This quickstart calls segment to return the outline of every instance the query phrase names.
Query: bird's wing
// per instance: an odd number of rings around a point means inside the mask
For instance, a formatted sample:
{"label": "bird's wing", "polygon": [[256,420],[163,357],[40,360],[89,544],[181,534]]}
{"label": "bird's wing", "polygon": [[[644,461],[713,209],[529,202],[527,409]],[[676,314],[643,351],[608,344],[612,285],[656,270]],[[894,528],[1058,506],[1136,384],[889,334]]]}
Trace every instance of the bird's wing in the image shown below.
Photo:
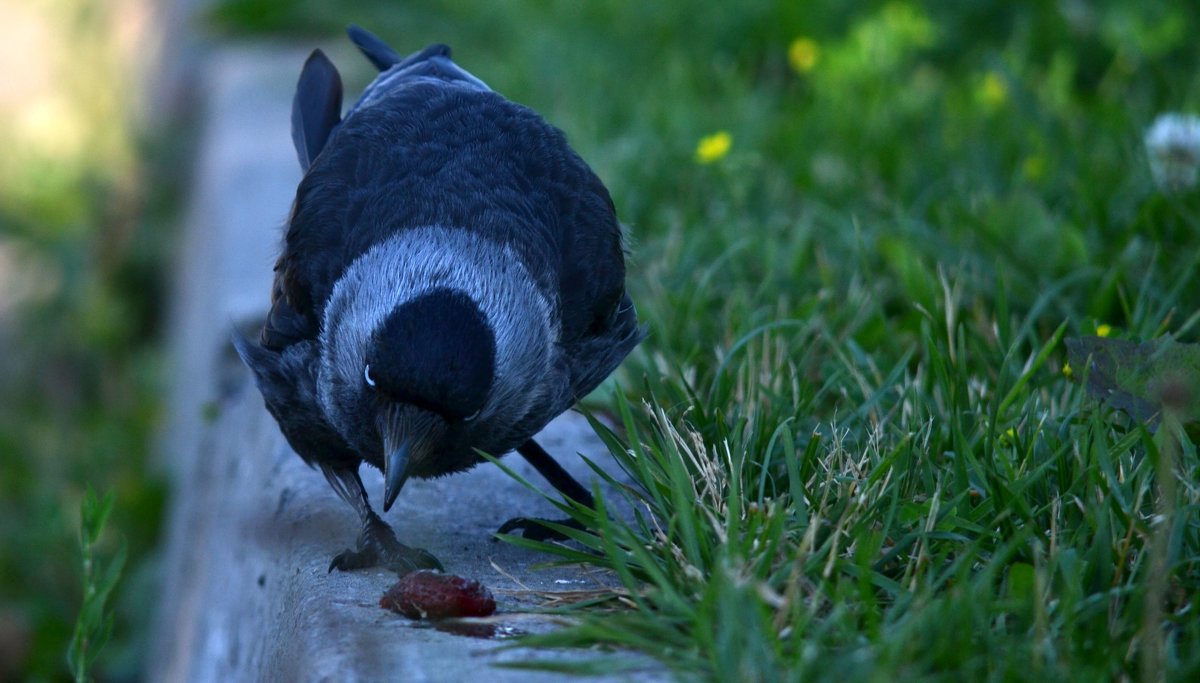
{"label": "bird's wing", "polygon": [[611,198],[601,181],[569,146],[563,134],[531,110],[504,99],[450,60],[448,47],[434,45],[403,59],[374,36],[353,27],[349,36],[382,71],[334,131],[299,186],[282,253],[276,267],[275,303],[264,341],[273,336],[280,341],[317,336],[325,304],[338,278],[352,261],[375,244],[409,228],[440,225],[475,231],[507,247],[522,261],[561,315],[560,341],[573,364],[595,364],[590,349],[601,347],[604,339],[629,337],[624,294],[624,257],[621,232]]}
{"label": "bird's wing", "polygon": [[625,261],[624,236],[607,189],[586,164],[569,148],[565,150],[562,171],[558,182],[552,184],[557,212],[557,240],[559,268],[558,291],[561,314],[560,347],[565,355],[570,374],[570,394],[573,401],[582,398],[607,377],[645,336],[638,326],[636,312],[625,290]]}
{"label": "bird's wing", "polygon": [[[293,99],[291,132],[301,169],[307,171],[324,147],[341,120],[343,89],[338,71],[321,50],[314,50],[304,64]],[[261,336],[261,343],[269,349],[279,350],[305,339],[313,338],[316,333],[315,321],[312,316],[287,295],[286,271],[281,258],[275,268],[276,274],[272,290],[272,305]]]}
{"label": "bird's wing", "polygon": [[307,170],[323,148],[331,133],[340,121],[343,92],[342,83],[338,71],[321,50],[314,50],[303,67],[293,100],[292,117],[292,137],[302,170]]}
{"label": "bird's wing", "polygon": [[268,410],[278,423],[283,434],[293,449],[309,465],[356,467],[361,459],[327,421],[319,404],[317,389],[318,354],[315,342],[303,341],[279,351],[255,345],[234,331],[233,343],[242,360],[253,372],[255,380]]}
{"label": "bird's wing", "polygon": [[[479,107],[447,112],[447,102],[459,93],[494,95],[486,85],[451,61],[449,47],[435,44],[403,59],[374,35],[352,25],[348,32],[352,40],[382,72],[367,88],[343,120],[338,118],[341,100],[341,82],[334,67],[318,50],[308,59],[298,85],[293,112],[293,136],[305,175],[297,191],[282,252],[276,264],[271,310],[262,338],[264,345],[274,349],[317,336],[324,303],[344,268],[371,245],[406,227],[453,221],[454,208],[436,220],[425,218],[433,200],[420,204],[421,195],[448,197],[446,204],[453,205],[454,185],[449,173],[431,182],[429,177],[464,139],[460,132],[471,127],[471,117],[484,115]],[[441,102],[440,112],[430,112],[433,101]]]}
{"label": "bird's wing", "polygon": [[[344,153],[342,164],[333,164],[335,172],[322,174],[322,182],[301,183],[293,209],[285,249],[276,263],[271,308],[261,341],[267,348],[282,349],[301,340],[315,338],[319,331],[320,308],[329,287],[346,263],[345,232],[353,219],[338,209],[347,206],[346,192],[374,162],[370,159],[361,164],[359,178],[347,177]],[[343,90],[339,72],[321,50],[312,52],[301,72],[293,100],[292,136],[300,164],[306,175],[342,123],[341,112]],[[449,61],[449,47],[435,44],[404,59],[375,36],[353,25],[349,30],[350,38],[383,73],[369,86],[347,116],[348,120],[389,93],[419,83],[439,80],[476,89],[488,90],[481,82]],[[365,144],[386,144],[386,136],[377,132]],[[321,211],[311,210],[316,204],[325,204]],[[305,220],[315,212],[317,220]]]}

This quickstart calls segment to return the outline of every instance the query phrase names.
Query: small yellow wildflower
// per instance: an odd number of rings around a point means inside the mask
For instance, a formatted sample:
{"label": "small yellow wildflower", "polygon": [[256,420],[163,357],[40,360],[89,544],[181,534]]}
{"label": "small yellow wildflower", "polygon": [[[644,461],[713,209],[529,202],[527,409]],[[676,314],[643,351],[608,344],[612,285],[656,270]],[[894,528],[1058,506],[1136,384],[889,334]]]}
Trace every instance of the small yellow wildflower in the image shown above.
{"label": "small yellow wildflower", "polygon": [[1071,367],[1069,362],[1064,364],[1062,369],[1062,373],[1065,377],[1069,379],[1073,377],[1073,371]]}
{"label": "small yellow wildflower", "polygon": [[1101,324],[1096,326],[1095,332],[1098,337],[1107,337],[1111,334],[1112,328],[1109,324]]}
{"label": "small yellow wildflower", "polygon": [[1001,446],[1010,446],[1016,441],[1016,435],[1015,428],[1009,428],[999,436],[998,440]]}
{"label": "small yellow wildflower", "polygon": [[1005,103],[1008,97],[1008,87],[1001,75],[994,71],[990,71],[984,77],[979,88],[979,97],[988,107],[997,107]]}
{"label": "small yellow wildflower", "polygon": [[820,58],[820,49],[817,43],[809,37],[798,37],[791,42],[788,51],[788,61],[793,70],[800,74],[808,73],[814,68]]}
{"label": "small yellow wildflower", "polygon": [[724,157],[730,150],[732,143],[732,137],[728,132],[722,130],[701,138],[696,146],[695,157],[696,162],[702,164],[710,164]]}

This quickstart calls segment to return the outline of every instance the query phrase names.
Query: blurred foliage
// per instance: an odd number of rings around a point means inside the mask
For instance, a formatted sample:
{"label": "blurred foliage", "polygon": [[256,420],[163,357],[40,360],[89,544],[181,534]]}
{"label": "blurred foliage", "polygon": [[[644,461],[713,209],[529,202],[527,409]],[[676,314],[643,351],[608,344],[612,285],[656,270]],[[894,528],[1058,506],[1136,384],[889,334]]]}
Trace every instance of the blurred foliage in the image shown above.
{"label": "blurred foliage", "polygon": [[[160,414],[161,372],[157,342],[162,304],[162,261],[166,244],[171,174],[161,173],[158,187],[146,186],[150,141],[135,133],[134,116],[141,92],[133,43],[148,3],[133,0],[99,3],[76,0],[1,1],[0,12],[5,30],[0,63],[7,77],[0,102],[0,260],[0,539],[0,618],[7,660],[0,674],[28,680],[63,680],[68,676],[66,650],[82,601],[79,555],[80,498],[86,486],[113,491],[115,503],[109,523],[117,532],[89,537],[89,551],[110,558],[119,546],[128,546],[131,572],[146,575],[148,553],[156,543],[163,493],[148,458],[151,435]],[[127,680],[138,676],[141,636],[145,634],[148,614],[140,594],[121,585],[113,595],[117,611],[112,641],[94,671],[106,680]]]}
{"label": "blurred foliage", "polygon": [[107,602],[121,575],[126,555],[125,545],[121,545],[111,560],[97,557],[94,550],[103,532],[115,500],[112,491],[99,500],[89,488],[82,498],[80,509],[80,530],[79,539],[81,562],[83,604],[79,610],[67,655],[67,660],[76,683],[84,683],[92,679],[92,672],[96,661],[112,634],[114,618]]}

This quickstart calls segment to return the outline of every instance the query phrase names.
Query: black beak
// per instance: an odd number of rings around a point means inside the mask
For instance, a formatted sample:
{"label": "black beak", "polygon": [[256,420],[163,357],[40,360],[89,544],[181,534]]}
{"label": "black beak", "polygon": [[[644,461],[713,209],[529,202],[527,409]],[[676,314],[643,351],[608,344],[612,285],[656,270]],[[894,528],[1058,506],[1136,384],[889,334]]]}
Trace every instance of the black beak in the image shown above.
{"label": "black beak", "polygon": [[[410,445],[408,441],[403,441],[397,446],[392,448],[390,443],[386,447],[384,474],[385,478],[385,488],[383,509],[386,513],[393,504],[408,477],[408,472]],[[385,439],[385,443],[391,439]]]}
{"label": "black beak", "polygon": [[383,505],[384,512],[389,511],[412,472],[429,468],[428,462],[445,429],[444,423],[435,414],[402,404],[394,404],[387,407],[381,416],[379,426],[383,442],[383,470],[385,482]]}

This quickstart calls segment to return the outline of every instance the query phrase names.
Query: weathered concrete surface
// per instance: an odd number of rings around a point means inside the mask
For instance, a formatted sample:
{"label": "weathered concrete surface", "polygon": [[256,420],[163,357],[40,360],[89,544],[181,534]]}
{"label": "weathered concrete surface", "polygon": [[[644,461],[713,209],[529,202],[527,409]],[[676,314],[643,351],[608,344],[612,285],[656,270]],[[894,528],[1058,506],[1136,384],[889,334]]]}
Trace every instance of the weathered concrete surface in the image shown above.
{"label": "weathered concrete surface", "polygon": [[[321,474],[306,467],[289,449],[228,343],[231,328],[264,315],[276,242],[299,176],[288,131],[290,96],[306,52],[244,49],[214,52],[201,80],[208,90],[206,122],[179,263],[172,345],[175,362],[171,425],[165,438],[175,489],[170,515],[164,590],[147,680],[162,681],[313,680],[500,681],[555,680],[559,676],[493,668],[492,664],[532,657],[595,657],[596,653],[534,654],[519,650],[498,651],[501,642],[439,632],[378,608],[378,599],[396,577],[385,570],[327,574],[330,557],[355,542],[357,516],[331,491]],[[532,631],[554,626],[547,617],[531,617],[511,575],[532,589],[593,587],[598,579],[577,569],[532,570],[547,558],[491,540],[491,534],[504,519],[519,515],[554,516],[552,507],[490,465],[469,472],[435,481],[410,481],[387,518],[404,542],[431,550],[451,572],[482,581],[497,593],[500,630]],[[602,448],[580,416],[567,415],[554,422],[540,437],[542,444],[585,482],[591,478],[576,451],[603,462]],[[374,501],[382,496],[382,479],[374,469],[363,468],[364,479]],[[520,458],[508,462],[532,481],[542,481]],[[651,666],[636,679],[664,677]]]}

